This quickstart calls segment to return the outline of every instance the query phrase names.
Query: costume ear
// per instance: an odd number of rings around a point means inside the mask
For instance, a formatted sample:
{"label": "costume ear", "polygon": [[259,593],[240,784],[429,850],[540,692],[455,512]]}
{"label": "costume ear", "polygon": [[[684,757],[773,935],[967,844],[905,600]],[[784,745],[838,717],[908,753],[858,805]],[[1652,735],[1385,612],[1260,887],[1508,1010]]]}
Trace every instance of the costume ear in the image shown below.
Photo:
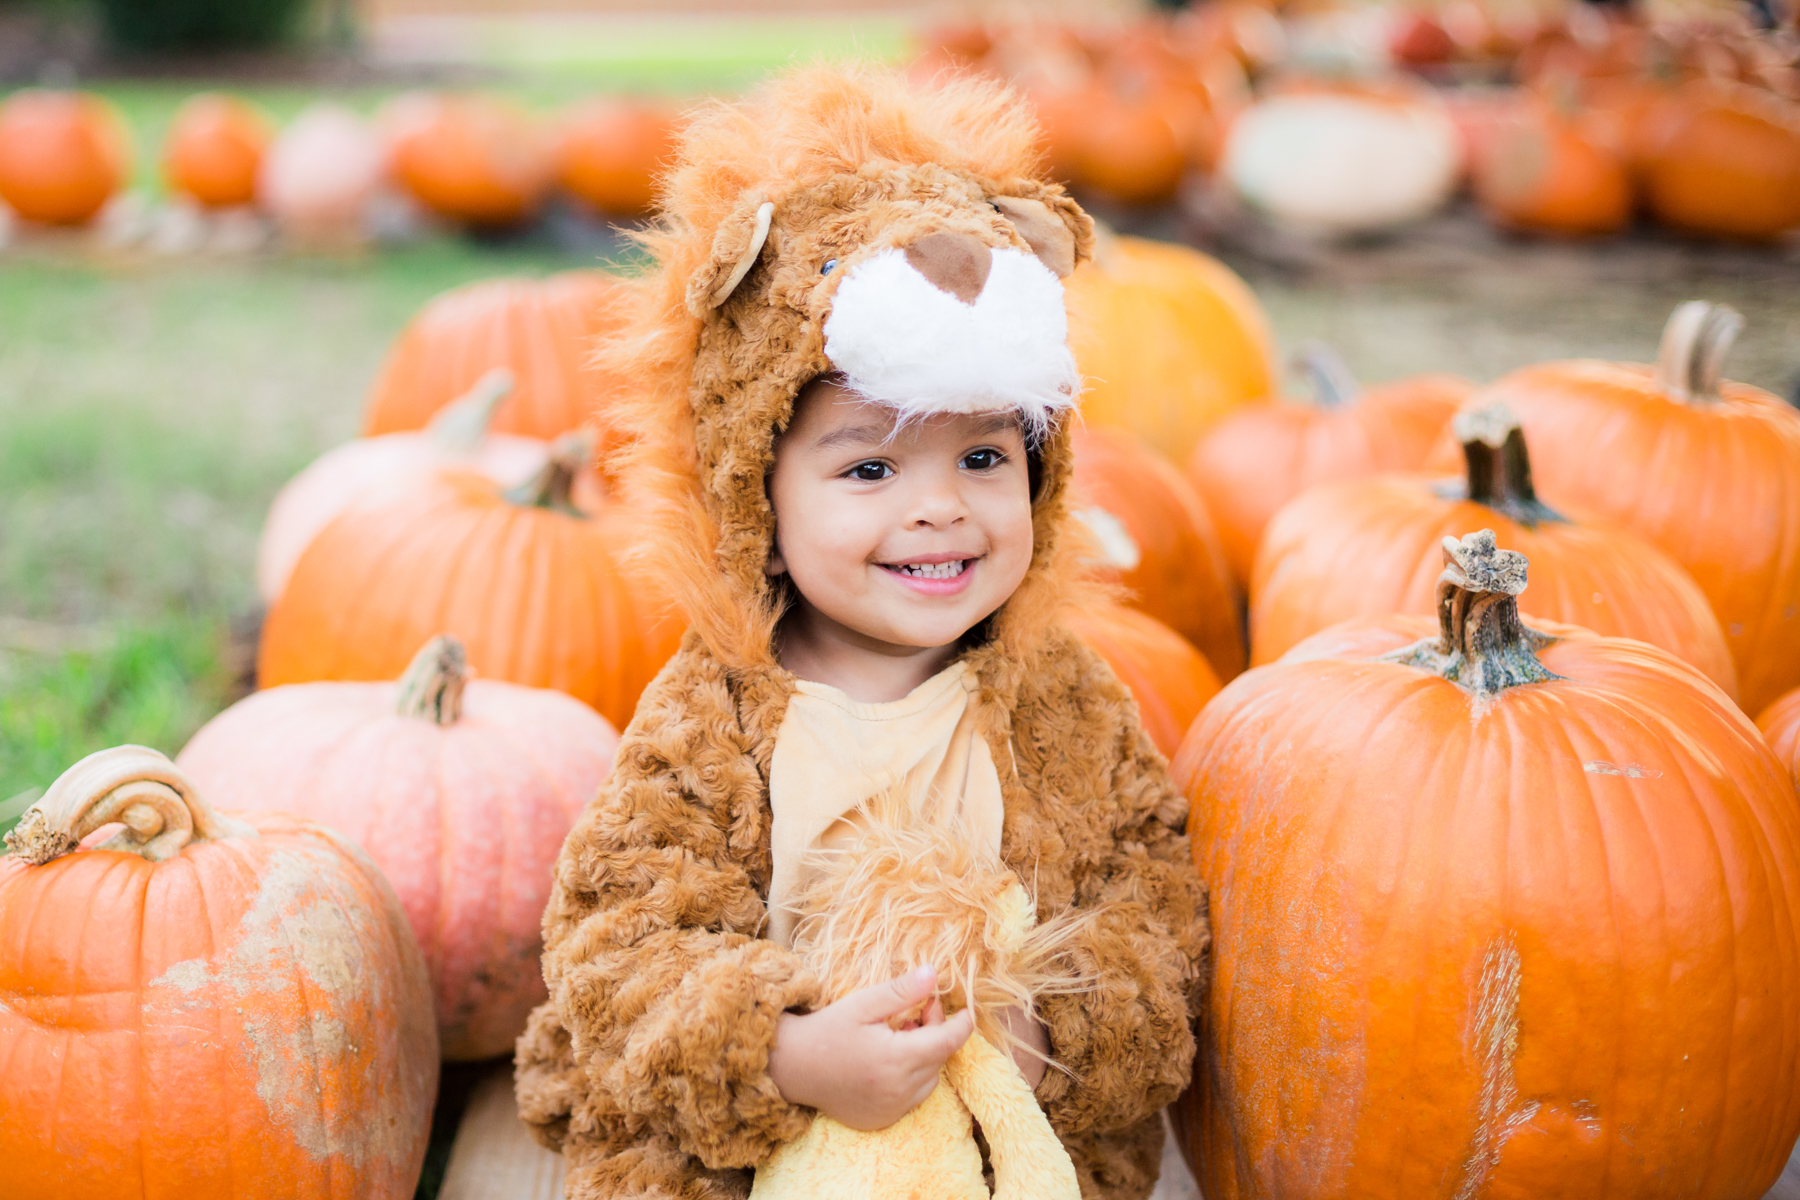
{"label": "costume ear", "polygon": [[754,195],[746,198],[717,229],[708,261],[689,281],[686,298],[687,306],[695,316],[704,317],[706,313],[725,302],[759,259],[768,237],[774,205]]}
{"label": "costume ear", "polygon": [[1036,256],[1059,277],[1067,277],[1079,262],[1091,256],[1093,229],[1091,218],[1065,196],[1051,195],[1044,199],[999,195],[991,198],[991,202],[1012,224]]}

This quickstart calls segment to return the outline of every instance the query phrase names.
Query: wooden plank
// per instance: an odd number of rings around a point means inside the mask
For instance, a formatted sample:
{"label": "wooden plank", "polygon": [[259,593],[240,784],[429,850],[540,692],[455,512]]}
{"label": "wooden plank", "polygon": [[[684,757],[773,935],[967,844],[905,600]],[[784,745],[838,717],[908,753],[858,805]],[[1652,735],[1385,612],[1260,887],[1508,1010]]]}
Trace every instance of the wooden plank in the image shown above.
{"label": "wooden plank", "polygon": [[564,1194],[564,1161],[561,1155],[539,1146],[518,1116],[510,1066],[502,1066],[475,1087],[454,1141],[439,1200],[561,1200]]}

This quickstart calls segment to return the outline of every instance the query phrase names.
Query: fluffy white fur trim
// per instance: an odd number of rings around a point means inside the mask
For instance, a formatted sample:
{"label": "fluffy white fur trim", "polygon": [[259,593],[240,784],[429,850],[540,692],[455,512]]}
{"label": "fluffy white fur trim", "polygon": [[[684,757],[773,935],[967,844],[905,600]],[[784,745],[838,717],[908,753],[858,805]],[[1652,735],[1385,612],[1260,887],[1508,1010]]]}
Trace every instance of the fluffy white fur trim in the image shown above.
{"label": "fluffy white fur trim", "polygon": [[1075,405],[1081,380],[1068,345],[1062,282],[1037,257],[1012,248],[996,248],[984,287],[971,305],[940,289],[911,265],[901,249],[889,249],[855,265],[838,287],[832,311],[824,325],[826,355],[855,392],[895,409],[903,421],[936,413],[973,413],[1018,409],[1029,431],[1042,432],[1055,412]]}

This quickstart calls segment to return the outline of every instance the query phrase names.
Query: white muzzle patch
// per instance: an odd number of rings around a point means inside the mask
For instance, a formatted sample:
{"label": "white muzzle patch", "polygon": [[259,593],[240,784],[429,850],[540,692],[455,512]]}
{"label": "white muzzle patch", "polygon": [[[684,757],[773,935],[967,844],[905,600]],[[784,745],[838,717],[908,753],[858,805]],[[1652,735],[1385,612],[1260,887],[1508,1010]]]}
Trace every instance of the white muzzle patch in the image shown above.
{"label": "white muzzle patch", "polygon": [[937,287],[909,262],[903,249],[888,249],[856,265],[840,284],[824,327],[826,356],[856,393],[895,409],[902,420],[939,413],[979,413],[1017,409],[1030,432],[1043,432],[1055,412],[1076,405],[1081,379],[1068,345],[1062,282],[1036,257],[1014,248],[994,248],[987,280],[972,304]]}

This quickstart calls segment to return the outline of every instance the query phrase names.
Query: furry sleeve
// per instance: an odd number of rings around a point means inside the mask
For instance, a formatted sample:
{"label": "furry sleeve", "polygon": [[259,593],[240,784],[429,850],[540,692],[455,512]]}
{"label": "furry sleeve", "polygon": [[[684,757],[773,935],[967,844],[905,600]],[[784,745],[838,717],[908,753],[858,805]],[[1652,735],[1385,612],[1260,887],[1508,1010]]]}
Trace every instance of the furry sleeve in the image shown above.
{"label": "furry sleeve", "polygon": [[777,1021],[787,1008],[817,1003],[817,986],[787,949],[758,936],[766,914],[758,879],[767,875],[766,752],[781,705],[739,705],[719,664],[691,642],[654,683],[622,740],[615,772],[564,842],[544,923],[544,969],[551,996],[519,1043],[518,1090],[522,1114],[555,1146],[572,1137],[620,1146],[658,1135],[712,1168],[751,1167],[806,1128],[812,1112],[785,1102],[766,1073]]}
{"label": "furry sleeve", "polygon": [[[1076,945],[1077,964],[1099,980],[1092,992],[1041,999],[1038,1013],[1048,1029],[1053,1057],[1071,1072],[1049,1071],[1037,1090],[1048,1117],[1063,1138],[1117,1131],[1138,1124],[1175,1098],[1190,1080],[1195,1045],[1191,1023],[1200,1015],[1208,934],[1204,893],[1183,831],[1187,804],[1169,779],[1166,762],[1143,732],[1130,694],[1095,655],[1074,646],[1034,696],[1021,696],[1019,716],[1029,721],[1036,709],[1046,725],[1067,729],[1062,738],[1038,738],[1030,756],[1043,762],[1040,793],[1062,798],[1045,802],[1067,852],[1069,901],[1078,908],[1103,910]],[[1050,719],[1051,707],[1064,710],[1058,719]]]}

